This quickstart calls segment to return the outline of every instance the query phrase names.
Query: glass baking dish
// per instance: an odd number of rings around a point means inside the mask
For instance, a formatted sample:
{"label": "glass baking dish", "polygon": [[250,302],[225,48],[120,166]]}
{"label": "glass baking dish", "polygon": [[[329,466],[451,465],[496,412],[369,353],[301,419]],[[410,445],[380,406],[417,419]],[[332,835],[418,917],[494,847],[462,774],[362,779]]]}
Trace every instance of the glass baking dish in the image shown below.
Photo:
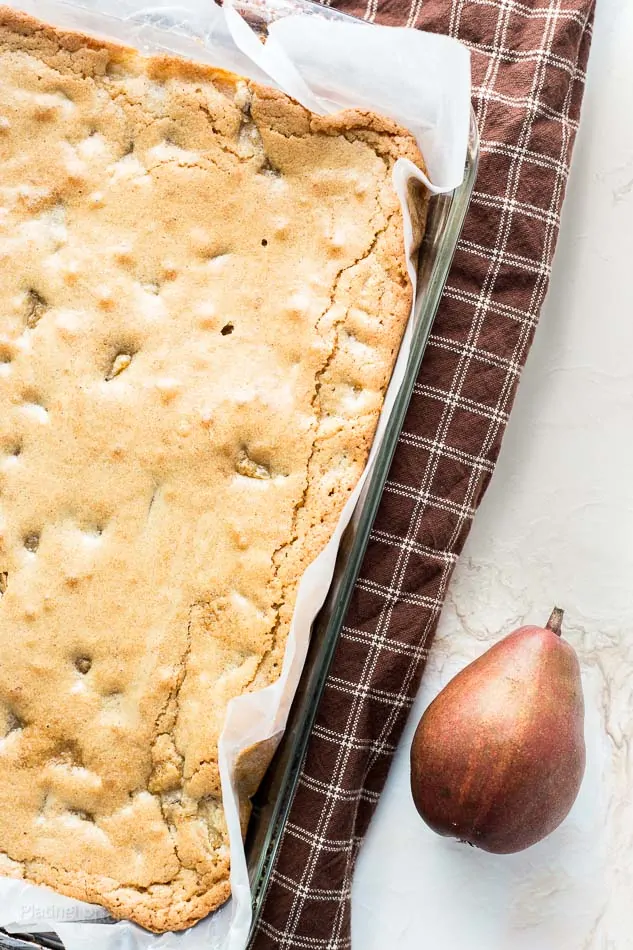
{"label": "glass baking dish", "polygon": [[[460,186],[451,193],[431,196],[426,227],[418,267],[418,290],[414,316],[413,339],[405,376],[387,425],[384,438],[367,478],[354,514],[343,536],[337,558],[335,573],[327,598],[313,625],[310,648],[284,736],[253,802],[253,808],[246,839],[246,853],[252,892],[253,920],[251,927],[252,935],[262,909],[285,823],[291,807],[316,712],[367,545],[384,486],[469,204],[476,178],[479,154],[479,141],[475,117],[472,111],[464,177]],[[264,38],[269,22],[296,12],[337,20],[350,20],[350,16],[308,0],[235,0],[235,6],[257,33]],[[54,933],[8,934],[0,929],[0,949],[25,950],[37,946],[63,950],[63,944]],[[156,16],[156,27],[169,26],[168,10]]]}

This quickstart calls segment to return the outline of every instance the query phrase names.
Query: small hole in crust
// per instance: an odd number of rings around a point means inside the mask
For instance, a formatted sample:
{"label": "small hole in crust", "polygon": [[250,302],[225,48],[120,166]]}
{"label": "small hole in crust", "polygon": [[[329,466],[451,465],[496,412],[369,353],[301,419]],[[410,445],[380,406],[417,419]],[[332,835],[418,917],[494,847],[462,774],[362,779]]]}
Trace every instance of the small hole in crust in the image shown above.
{"label": "small hole in crust", "polygon": [[221,331],[221,335],[226,336],[232,334],[235,326],[231,323],[227,323],[222,327]]}
{"label": "small hole in crust", "polygon": [[40,543],[40,533],[32,532],[25,536],[24,541],[24,546],[28,551],[32,553],[36,553],[39,547]]}
{"label": "small hole in crust", "polygon": [[23,729],[25,724],[13,711],[9,711],[6,720],[6,732],[5,737],[12,733]]}
{"label": "small hole in crust", "polygon": [[71,739],[61,744],[58,748],[58,753],[56,757],[51,760],[53,764],[64,766],[68,768],[84,768],[83,758],[80,746],[76,741]]}
{"label": "small hole in crust", "polygon": [[210,248],[203,249],[202,255],[207,262],[219,262],[231,255],[232,251],[229,247],[219,247]]}
{"label": "small hole in crust", "polygon": [[237,473],[245,477],[261,480],[267,480],[271,478],[271,473],[268,467],[254,461],[245,450],[242,450],[237,459],[235,467]]}
{"label": "small hole in crust", "polygon": [[147,519],[149,520],[151,514],[158,495],[160,491],[161,486],[159,484],[155,484],[151,497],[149,502],[147,514]]}
{"label": "small hole in crust", "polygon": [[38,812],[39,816],[45,816],[52,802],[52,797],[49,791],[44,793]]}
{"label": "small hole in crust", "polygon": [[30,407],[36,410],[38,415],[44,415],[48,412],[39,393],[36,390],[28,389],[24,391],[22,396],[25,407]]}
{"label": "small hole in crust", "polygon": [[91,658],[86,655],[82,655],[75,658],[74,664],[79,673],[85,675],[90,671],[92,664]]}
{"label": "small hole in crust", "polygon": [[37,325],[48,308],[48,304],[45,298],[35,289],[32,288],[27,291],[26,312],[26,327],[33,330]]}
{"label": "small hole in crust", "polygon": [[265,238],[261,240],[261,245],[265,248],[268,244],[267,238],[266,240]]}
{"label": "small hole in crust", "polygon": [[114,688],[103,694],[102,700],[105,706],[115,707],[119,705],[123,698],[123,691],[119,689]]}
{"label": "small hole in crust", "polygon": [[8,584],[8,572],[0,572],[0,598],[2,598],[6,592]]}
{"label": "small hole in crust", "polygon": [[268,158],[266,158],[261,166],[259,170],[259,174],[265,175],[269,177],[278,178],[282,177],[280,170],[274,166]]}
{"label": "small hole in crust", "polygon": [[105,381],[110,381],[119,375],[129,367],[132,362],[133,354],[129,352],[119,352],[114,358],[108,372],[105,377]]}
{"label": "small hole in crust", "polygon": [[91,823],[95,823],[95,819],[94,815],[86,811],[78,809],[69,809],[68,813],[70,816],[78,818],[83,821]]}

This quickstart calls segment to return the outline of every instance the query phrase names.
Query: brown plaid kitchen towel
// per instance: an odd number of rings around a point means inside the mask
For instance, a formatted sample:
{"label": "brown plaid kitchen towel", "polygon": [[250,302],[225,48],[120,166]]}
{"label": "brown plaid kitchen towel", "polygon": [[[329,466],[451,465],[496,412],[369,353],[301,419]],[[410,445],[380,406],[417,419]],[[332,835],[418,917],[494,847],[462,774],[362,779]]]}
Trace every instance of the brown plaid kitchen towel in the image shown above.
{"label": "brown plaid kitchen towel", "polygon": [[415,694],[452,571],[494,467],[501,440],[547,287],[580,109],[595,0],[365,0],[344,0],[340,8],[366,19],[447,33],[465,42],[472,51],[475,108],[482,140],[480,172],[473,201],[435,325],[328,682],[252,950],[340,950],[350,947],[350,886],[355,857],[385,780],[389,764]]}

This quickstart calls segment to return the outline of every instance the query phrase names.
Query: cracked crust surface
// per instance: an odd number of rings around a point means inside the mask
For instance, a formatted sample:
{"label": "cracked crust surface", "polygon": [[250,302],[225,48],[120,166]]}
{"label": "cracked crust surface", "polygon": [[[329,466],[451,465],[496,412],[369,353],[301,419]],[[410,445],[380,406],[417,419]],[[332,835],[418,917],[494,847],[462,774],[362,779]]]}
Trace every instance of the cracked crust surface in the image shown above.
{"label": "cracked crust surface", "polygon": [[[313,115],[279,92],[210,68],[170,58],[143,58],[130,50],[44,25],[0,7],[0,647],[0,873],[24,877],[93,903],[155,931],[188,928],[229,896],[229,854],[217,762],[217,742],[229,698],[274,681],[280,668],[299,577],[325,544],[364,465],[412,300],[404,257],[401,213],[390,175],[400,154],[423,164],[412,138],[386,118],[350,111],[323,119]],[[255,787],[261,762],[244,783]]]}

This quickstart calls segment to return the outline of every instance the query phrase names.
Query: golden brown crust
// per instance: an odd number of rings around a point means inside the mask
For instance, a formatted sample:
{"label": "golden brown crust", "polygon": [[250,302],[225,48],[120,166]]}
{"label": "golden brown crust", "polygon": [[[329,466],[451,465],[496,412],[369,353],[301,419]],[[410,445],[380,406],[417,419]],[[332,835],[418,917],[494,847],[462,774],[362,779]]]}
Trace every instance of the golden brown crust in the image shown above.
{"label": "golden brown crust", "polygon": [[[0,872],[51,886],[157,931],[189,927],[229,896],[229,856],[217,761],[217,742],[229,698],[272,682],[278,675],[300,576],[328,540],[366,459],[412,299],[403,250],[402,217],[390,174],[398,155],[423,163],[412,138],[387,119],[354,110],[325,118],[314,116],[281,93],[211,68],[167,57],[144,59],[132,50],[47,26],[0,7],[0,293],[0,645]],[[241,787],[250,794],[269,754],[251,752],[241,764]]]}

